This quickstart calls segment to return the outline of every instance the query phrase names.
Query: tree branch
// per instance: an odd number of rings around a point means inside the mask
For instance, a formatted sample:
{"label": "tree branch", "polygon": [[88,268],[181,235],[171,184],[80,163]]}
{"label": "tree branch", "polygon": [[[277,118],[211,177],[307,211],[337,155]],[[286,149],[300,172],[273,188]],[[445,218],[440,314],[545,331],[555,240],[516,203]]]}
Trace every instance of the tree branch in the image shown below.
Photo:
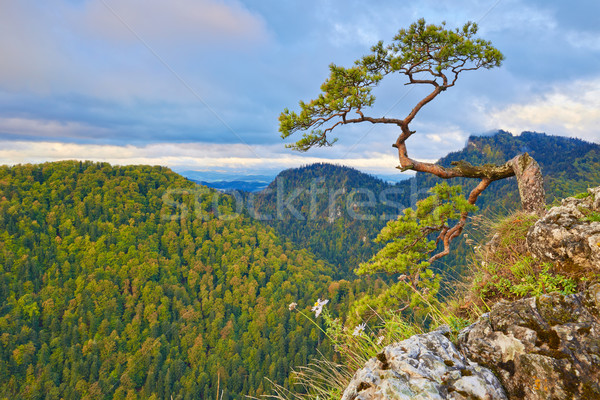
{"label": "tree branch", "polygon": [[[444,245],[444,250],[436,254],[427,261],[431,263],[449,254],[450,248],[450,243],[462,232],[468,217],[468,212],[463,212],[459,221],[451,228],[447,230],[443,230],[438,238],[439,241],[440,237]],[[480,194],[488,187],[492,180],[485,178],[480,181],[480,182],[471,192],[467,201],[471,204],[474,205]]]}

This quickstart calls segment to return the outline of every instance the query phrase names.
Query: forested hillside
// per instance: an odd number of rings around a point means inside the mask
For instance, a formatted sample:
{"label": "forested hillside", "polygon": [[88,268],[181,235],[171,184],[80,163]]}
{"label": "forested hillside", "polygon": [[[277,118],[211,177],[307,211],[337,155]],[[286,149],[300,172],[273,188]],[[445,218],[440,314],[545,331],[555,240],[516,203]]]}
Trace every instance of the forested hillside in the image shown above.
{"label": "forested hillside", "polygon": [[[287,306],[294,301],[306,312],[317,298],[330,298],[329,310],[342,316],[357,296],[377,290],[382,281],[355,280],[354,269],[378,250],[372,240],[386,222],[424,196],[437,180],[422,174],[394,186],[347,167],[319,164],[283,171],[267,190],[244,197],[242,209],[233,197],[196,185],[166,168],[143,166],[116,167],[101,163],[68,161],[0,168],[0,398],[180,399],[213,398],[240,399],[247,395],[258,396],[268,390],[266,377],[287,387],[292,366],[305,365],[318,350],[330,356],[333,350],[321,331],[298,313],[290,313]],[[440,164],[449,166],[452,160],[466,160],[474,164],[501,163],[526,150],[542,165],[549,201],[600,184],[600,145],[577,140],[527,132],[516,137],[502,131],[494,136],[470,138],[466,148],[441,159]],[[494,182],[477,202],[482,214],[505,213],[520,206],[515,179]],[[472,247],[462,241],[449,256],[437,263],[440,271],[462,266]],[[454,180],[452,184],[463,183],[467,190],[475,182]]]}
{"label": "forested hillside", "polygon": [[[451,153],[439,160],[439,164],[450,168],[452,161],[465,160],[475,165],[490,164],[501,164],[521,153],[527,152],[541,165],[548,202],[582,191],[588,187],[597,185],[600,181],[600,145],[573,138],[546,135],[542,133],[524,132],[518,136],[514,136],[507,132],[500,131],[493,136],[471,136],[463,150]],[[518,189],[514,178],[493,182],[478,201],[480,208],[492,210],[511,209],[519,206]],[[430,187],[441,180],[426,174],[418,174],[416,178],[418,187]],[[461,184],[467,189],[476,185],[476,180],[460,178],[451,181]]]}
{"label": "forested hillside", "polygon": [[[282,217],[264,221],[276,229],[279,234],[337,266],[340,276],[351,278],[359,262],[365,261],[375,253],[379,246],[371,241],[390,218],[395,218],[404,208],[414,206],[416,200],[428,196],[427,190],[443,180],[428,174],[419,173],[414,177],[396,184],[389,184],[377,178],[347,167],[324,164],[315,164],[304,167],[282,171],[266,191],[257,195],[259,210],[267,210],[274,216],[279,201]],[[447,155],[437,162],[449,168],[452,161],[465,160],[475,165],[492,164],[502,164],[520,153],[527,152],[539,162],[543,172],[547,199],[549,203],[555,200],[600,184],[600,145],[576,139],[529,132],[514,136],[506,132],[500,131],[494,135],[470,137],[464,149]],[[493,182],[478,200],[477,205],[481,210],[473,215],[498,216],[521,207],[516,180],[510,178]],[[461,267],[471,248],[462,241],[454,243],[454,252],[435,263],[439,270],[452,270]],[[460,178],[449,180],[451,185],[462,184],[466,195],[477,184],[477,180]],[[289,199],[290,208],[298,211],[299,217],[281,205]],[[467,235],[477,234],[467,224]],[[317,211],[311,216],[310,209]]]}
{"label": "forested hillside", "polygon": [[[438,163],[449,168],[452,161],[465,160],[475,165],[492,164],[502,164],[519,154],[527,152],[539,163],[542,171],[548,204],[576,193],[585,192],[587,188],[600,185],[600,145],[573,138],[547,135],[543,133],[525,132],[518,136],[514,136],[507,132],[500,131],[492,136],[474,136],[470,137],[465,148],[440,159]],[[510,178],[493,182],[479,198],[476,204],[480,209],[475,215],[497,218],[521,207],[516,178]],[[437,269],[448,271],[453,275],[460,275],[465,265],[465,258],[472,253],[472,245],[468,245],[462,236],[460,241],[455,241],[453,251],[447,256],[437,262]],[[413,185],[422,193],[442,180],[431,175],[420,173],[415,177],[416,181]],[[476,179],[457,178],[449,183],[463,185],[465,195],[478,183]],[[468,224],[465,233],[472,239],[481,240],[480,233],[473,224]]]}
{"label": "forested hillside", "polygon": [[[331,284],[333,269],[304,250],[297,250],[256,221],[244,217],[218,218],[215,214],[232,215],[231,198],[219,195],[218,213],[213,207],[213,191],[202,189],[165,168],[144,166],[112,167],[107,164],[69,161],[0,168],[0,398],[55,399],[65,398],[116,399],[217,399],[218,384],[224,399],[242,399],[245,394],[260,395],[267,384],[265,377],[285,385],[291,366],[304,365],[323,340],[321,332],[296,313],[289,313],[288,304],[294,301],[307,310],[317,297],[331,297],[335,310],[350,301],[351,291],[347,282]],[[332,346],[324,345],[320,349],[327,353]]]}
{"label": "forested hillside", "polygon": [[262,221],[273,227],[280,233],[302,248],[310,249],[314,254],[336,266],[340,278],[354,277],[354,268],[363,260],[371,256],[378,248],[373,239],[388,220],[393,219],[405,208],[410,206],[409,189],[406,185],[393,185],[349,167],[318,163],[299,168],[282,171],[267,189],[257,194],[254,201],[256,213],[260,216],[269,216]]}

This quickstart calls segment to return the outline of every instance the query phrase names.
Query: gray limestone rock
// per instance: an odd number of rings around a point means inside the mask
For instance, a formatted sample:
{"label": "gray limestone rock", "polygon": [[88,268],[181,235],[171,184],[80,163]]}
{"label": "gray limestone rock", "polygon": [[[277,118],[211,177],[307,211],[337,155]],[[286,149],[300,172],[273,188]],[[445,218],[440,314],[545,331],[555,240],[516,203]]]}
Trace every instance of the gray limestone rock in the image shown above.
{"label": "gray limestone rock", "polygon": [[379,400],[388,399],[407,400],[411,399],[430,400],[453,399],[451,400],[474,399],[491,400],[507,398],[499,381],[490,371],[468,360],[459,353],[455,347],[445,335],[448,331],[439,330],[425,334],[418,335],[386,347],[376,357],[369,360],[363,368],[357,371],[344,393],[342,400]]}
{"label": "gray limestone rock", "polygon": [[501,380],[511,399],[543,400],[574,399],[600,399],[600,284],[596,284],[583,293],[566,296],[557,293],[511,302],[501,302],[493,306],[491,312],[460,333],[458,346],[465,357],[492,370]]}
{"label": "gray limestone rock", "polygon": [[600,187],[588,189],[589,196],[582,199],[572,198],[563,199],[561,205],[550,209],[546,215],[535,223],[528,233],[527,238],[527,244],[530,251],[534,256],[544,261],[559,262],[582,268],[600,269],[600,222],[593,221],[600,216]]}

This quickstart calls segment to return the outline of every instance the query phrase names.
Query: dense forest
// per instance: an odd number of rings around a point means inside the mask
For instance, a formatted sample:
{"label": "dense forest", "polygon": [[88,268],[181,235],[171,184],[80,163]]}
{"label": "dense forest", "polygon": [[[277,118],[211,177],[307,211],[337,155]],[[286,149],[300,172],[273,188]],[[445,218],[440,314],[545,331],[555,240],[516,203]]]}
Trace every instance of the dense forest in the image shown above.
{"label": "dense forest", "polygon": [[329,164],[318,163],[299,168],[282,171],[267,189],[255,195],[255,208],[259,214],[272,216],[263,222],[273,227],[282,235],[302,248],[306,248],[322,259],[336,266],[339,278],[354,278],[354,269],[358,264],[371,256],[379,247],[372,241],[389,219],[395,219],[403,209],[410,206],[410,187],[406,185],[392,185],[380,179],[348,167]]}
{"label": "dense forest", "polygon": [[[0,398],[54,399],[65,398],[167,398],[179,399],[216,398],[220,388],[224,399],[240,399],[246,394],[261,395],[268,383],[265,378],[284,383],[292,366],[305,364],[316,351],[331,352],[329,345],[318,346],[323,340],[321,332],[297,314],[288,312],[288,303],[295,302],[308,309],[318,297],[333,298],[334,307],[351,301],[349,283],[332,283],[333,267],[279,239],[273,231],[243,216],[226,220],[214,214],[231,212],[231,198],[221,196],[218,210],[209,210],[213,191],[203,190],[165,168],[141,166],[113,167],[107,164],[67,161],[47,164],[0,167],[0,371]],[[199,218],[193,207],[206,209]]]}
{"label": "dense forest", "polygon": [[[318,164],[282,172],[266,191],[240,199],[249,207],[239,210],[239,198],[197,185],[163,167],[137,166],[111,166],[105,163],[66,161],[36,165],[1,166],[0,176],[0,398],[49,399],[71,398],[110,399],[213,399],[237,399],[269,393],[268,380],[288,386],[290,369],[306,363],[319,352],[335,359],[331,345],[317,327],[287,306],[294,301],[306,313],[317,298],[330,298],[329,310],[342,317],[355,298],[384,284],[380,280],[356,279],[354,269],[378,250],[372,240],[386,222],[427,193],[437,180],[422,174],[394,185],[346,167]],[[520,152],[528,151],[540,164],[544,172],[548,201],[600,184],[600,146],[579,140],[526,132],[516,137],[502,131],[492,136],[470,138],[465,148],[438,161],[443,165],[461,159],[477,164],[504,162]],[[520,205],[514,178],[493,183],[478,202],[482,214],[506,213]],[[449,270],[462,265],[471,248],[462,241],[451,255],[438,263],[438,270]],[[474,182],[454,180],[468,189]]]}

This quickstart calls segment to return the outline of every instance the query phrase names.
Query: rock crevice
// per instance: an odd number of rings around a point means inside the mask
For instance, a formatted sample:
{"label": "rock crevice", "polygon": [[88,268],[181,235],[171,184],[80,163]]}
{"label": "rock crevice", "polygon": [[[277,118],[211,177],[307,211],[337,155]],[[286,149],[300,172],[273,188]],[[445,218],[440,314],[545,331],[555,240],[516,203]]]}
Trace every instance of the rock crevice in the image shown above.
{"label": "rock crevice", "polygon": [[341,400],[370,399],[374,400],[393,399],[405,400],[414,399],[458,400],[467,399],[482,399],[494,400],[507,398],[500,382],[491,371],[472,362],[463,356],[445,335],[449,330],[438,330],[426,334],[418,335],[386,347],[375,357],[368,361],[364,367],[356,373]]}
{"label": "rock crevice", "polygon": [[493,306],[491,311],[472,325],[462,330],[455,346],[447,337],[448,330],[439,330],[413,337],[386,347],[355,374],[341,400],[426,399],[436,400],[453,399],[522,399],[535,400],[600,399],[600,283],[583,292],[567,296],[557,293],[510,302],[502,301]]}
{"label": "rock crevice", "polygon": [[600,285],[596,284],[582,293],[566,296],[556,293],[510,302],[501,302],[495,305],[489,314],[461,332],[459,336],[458,347],[465,357],[493,371],[501,381],[511,399],[600,399]]}

